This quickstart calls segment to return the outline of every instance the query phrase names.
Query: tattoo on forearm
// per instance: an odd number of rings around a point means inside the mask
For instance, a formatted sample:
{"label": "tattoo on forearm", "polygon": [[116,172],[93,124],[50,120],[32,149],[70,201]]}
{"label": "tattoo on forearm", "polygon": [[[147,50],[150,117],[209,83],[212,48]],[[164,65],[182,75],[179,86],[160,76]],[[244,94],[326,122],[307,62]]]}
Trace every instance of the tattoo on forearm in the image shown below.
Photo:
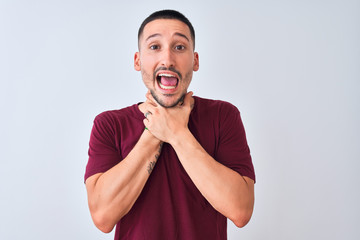
{"label": "tattoo on forearm", "polygon": [[154,168],[156,162],[154,161],[150,162],[150,163],[147,169],[147,170],[149,174],[150,175]]}
{"label": "tattoo on forearm", "polygon": [[155,161],[151,161],[148,166],[147,169],[147,170],[149,174],[149,176],[152,172],[158,159],[160,156],[161,151],[163,144],[164,143],[160,143],[158,152],[155,156]]}

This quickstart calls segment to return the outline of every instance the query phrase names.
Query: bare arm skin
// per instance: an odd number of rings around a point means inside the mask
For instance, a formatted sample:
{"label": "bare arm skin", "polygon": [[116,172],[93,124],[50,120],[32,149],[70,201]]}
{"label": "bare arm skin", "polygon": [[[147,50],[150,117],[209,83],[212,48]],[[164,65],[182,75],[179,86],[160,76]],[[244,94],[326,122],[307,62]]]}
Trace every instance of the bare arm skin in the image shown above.
{"label": "bare arm skin", "polygon": [[86,186],[88,197],[88,202],[91,215],[96,226],[102,231],[107,233],[111,231],[119,220],[129,211],[140,194],[160,154],[162,145],[161,141],[155,138],[147,129],[141,136],[138,142],[125,159],[105,173],[99,173],[89,177],[86,181]]}
{"label": "bare arm skin", "polygon": [[[236,226],[241,227],[245,226],[251,218],[254,202],[254,183],[252,179],[242,176],[231,169],[219,163],[208,154],[197,141],[187,127],[189,117],[193,104],[192,93],[188,93],[185,98],[183,104],[172,108],[164,108],[160,106],[147,105],[147,110],[153,113],[146,119],[144,119],[144,124],[154,136],[163,141],[171,144],[184,168],[196,186],[202,194],[215,209],[234,222]],[[149,93],[147,97],[150,102],[154,103],[155,101]]]}
{"label": "bare arm skin", "polygon": [[236,226],[241,227],[245,226],[250,219],[252,214],[254,201],[254,184],[253,180],[247,177],[244,177],[231,169],[214,160],[202,147],[193,136],[190,131],[185,131],[178,134],[170,143],[175,150],[184,168],[196,186],[202,194],[215,209],[234,222]]}

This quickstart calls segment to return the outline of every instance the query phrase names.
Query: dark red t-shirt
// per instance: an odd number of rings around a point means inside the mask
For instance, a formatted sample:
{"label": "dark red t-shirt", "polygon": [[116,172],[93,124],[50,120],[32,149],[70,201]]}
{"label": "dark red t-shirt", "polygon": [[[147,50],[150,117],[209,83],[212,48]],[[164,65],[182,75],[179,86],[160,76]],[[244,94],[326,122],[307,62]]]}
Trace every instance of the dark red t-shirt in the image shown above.
{"label": "dark red t-shirt", "polygon": [[[115,240],[121,239],[148,240],[171,239],[202,240],[222,240],[227,239],[227,219],[213,208],[197,189],[179,161],[175,152],[170,144],[164,144],[159,158],[143,190],[130,211],[120,220],[116,227]],[[238,109],[230,103],[194,97],[195,103],[189,119],[189,129],[205,150],[217,161],[241,174],[255,180],[255,174],[243,126]],[[136,104],[120,110],[109,111],[99,114],[95,119],[90,139],[89,160],[86,168],[85,179],[94,174],[107,171],[127,156],[137,142],[144,129],[143,121],[144,117]]]}

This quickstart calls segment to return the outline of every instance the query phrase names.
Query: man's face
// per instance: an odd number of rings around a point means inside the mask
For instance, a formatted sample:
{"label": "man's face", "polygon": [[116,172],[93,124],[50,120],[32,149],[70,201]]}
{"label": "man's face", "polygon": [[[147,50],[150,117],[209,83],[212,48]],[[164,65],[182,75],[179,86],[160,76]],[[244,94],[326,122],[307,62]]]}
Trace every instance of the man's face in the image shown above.
{"label": "man's face", "polygon": [[139,52],[135,53],[134,66],[137,71],[141,71],[143,81],[157,102],[164,107],[172,107],[178,104],[183,98],[192,79],[193,71],[197,71],[199,67],[199,60],[198,55],[194,50],[194,44],[191,38],[189,27],[184,23],[178,20],[166,19],[159,19],[148,23],[145,27],[139,41]]}

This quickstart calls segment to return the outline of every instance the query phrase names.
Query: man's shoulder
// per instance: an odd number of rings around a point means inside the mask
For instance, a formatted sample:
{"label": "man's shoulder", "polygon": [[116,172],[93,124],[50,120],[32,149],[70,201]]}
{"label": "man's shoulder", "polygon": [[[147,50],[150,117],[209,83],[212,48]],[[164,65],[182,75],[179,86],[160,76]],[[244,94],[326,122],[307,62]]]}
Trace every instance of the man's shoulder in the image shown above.
{"label": "man's shoulder", "polygon": [[228,101],[211,99],[194,96],[195,101],[195,105],[198,105],[199,109],[202,109],[206,111],[210,110],[227,111],[238,111],[237,107]]}
{"label": "man's shoulder", "polygon": [[133,105],[119,109],[109,110],[104,111],[99,114],[95,117],[95,121],[108,121],[106,122],[112,121],[116,121],[116,122],[120,121],[124,119],[131,118],[140,118],[141,116],[140,112],[138,109],[138,104],[133,104]]}

